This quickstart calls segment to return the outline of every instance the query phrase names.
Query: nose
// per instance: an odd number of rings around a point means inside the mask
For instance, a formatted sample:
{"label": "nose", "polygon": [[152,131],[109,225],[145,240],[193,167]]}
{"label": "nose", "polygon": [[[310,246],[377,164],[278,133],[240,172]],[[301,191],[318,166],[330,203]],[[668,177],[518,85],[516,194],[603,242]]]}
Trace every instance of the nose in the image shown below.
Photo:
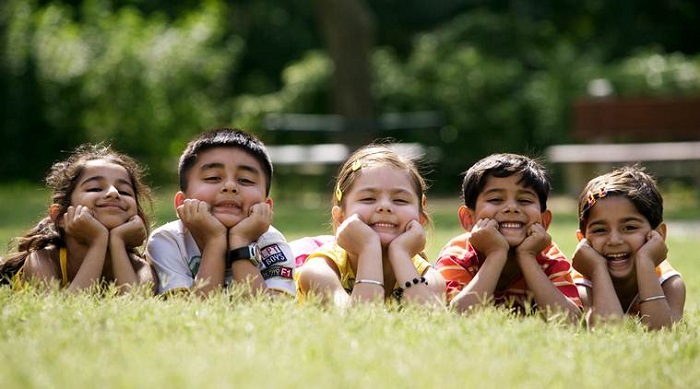
{"label": "nose", "polygon": [[222,192],[226,193],[227,192],[237,193],[237,187],[235,179],[230,179],[230,178],[225,180],[223,185],[222,188]]}
{"label": "nose", "polygon": [[106,197],[110,197],[117,198],[119,197],[119,192],[114,185],[110,185],[107,190],[106,195]]}
{"label": "nose", "polygon": [[518,213],[520,210],[517,201],[506,201],[504,205],[505,205],[504,210],[505,213]]}
{"label": "nose", "polygon": [[382,212],[391,213],[392,211],[392,206],[391,201],[383,199],[380,199],[377,204],[377,212]]}
{"label": "nose", "polygon": [[622,235],[617,231],[613,230],[609,235],[608,242],[608,244],[613,245],[614,245],[622,243]]}

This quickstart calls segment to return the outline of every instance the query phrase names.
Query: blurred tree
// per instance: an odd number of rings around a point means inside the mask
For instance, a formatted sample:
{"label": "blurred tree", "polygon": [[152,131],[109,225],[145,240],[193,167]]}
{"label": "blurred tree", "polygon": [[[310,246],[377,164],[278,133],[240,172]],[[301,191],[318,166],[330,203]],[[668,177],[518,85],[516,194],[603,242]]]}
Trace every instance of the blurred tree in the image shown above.
{"label": "blurred tree", "polygon": [[346,118],[348,125],[340,140],[341,142],[358,146],[369,142],[377,136],[374,130],[374,99],[371,92],[372,82],[371,56],[374,45],[374,37],[375,25],[374,16],[362,0],[318,0],[319,20],[327,48],[334,65],[334,75],[332,79],[332,90],[333,112]]}
{"label": "blurred tree", "polygon": [[[414,0],[339,1],[221,0],[6,0],[0,3],[0,141],[11,146],[0,157],[0,180],[40,177],[58,153],[86,140],[107,140],[149,163],[155,175],[167,173],[186,139],[195,131],[221,124],[233,124],[252,129],[271,142],[299,142],[304,135],[263,133],[262,119],[267,112],[314,113],[345,113],[369,117],[388,112],[439,110],[448,124],[437,133],[395,132],[402,141],[419,141],[442,148],[444,157],[435,169],[437,182],[457,183],[457,174],[478,158],[493,151],[538,152],[552,142],[567,141],[571,100],[585,92],[588,80],[608,77],[618,94],[695,94],[700,44],[700,3],[690,0],[656,1],[650,0],[606,2],[599,0],[445,0],[437,2]],[[349,43],[342,43],[346,31],[354,31]]]}

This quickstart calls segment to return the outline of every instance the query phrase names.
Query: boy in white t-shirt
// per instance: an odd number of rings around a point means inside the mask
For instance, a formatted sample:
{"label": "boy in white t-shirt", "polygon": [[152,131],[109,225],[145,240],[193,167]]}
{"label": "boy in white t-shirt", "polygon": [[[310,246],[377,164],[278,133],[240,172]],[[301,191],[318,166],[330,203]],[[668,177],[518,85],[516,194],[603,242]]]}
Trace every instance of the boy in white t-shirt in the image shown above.
{"label": "boy in white t-shirt", "polygon": [[294,258],[285,237],[271,225],[273,203],[269,196],[272,173],[272,165],[264,145],[259,139],[241,130],[222,128],[203,133],[188,143],[179,161],[179,189],[174,200],[179,219],[161,226],[152,233],[147,244],[147,254],[155,266],[159,279],[158,293],[169,293],[177,290],[192,289],[203,295],[233,283],[247,283],[253,291],[282,292],[293,296],[296,292],[293,279]]}

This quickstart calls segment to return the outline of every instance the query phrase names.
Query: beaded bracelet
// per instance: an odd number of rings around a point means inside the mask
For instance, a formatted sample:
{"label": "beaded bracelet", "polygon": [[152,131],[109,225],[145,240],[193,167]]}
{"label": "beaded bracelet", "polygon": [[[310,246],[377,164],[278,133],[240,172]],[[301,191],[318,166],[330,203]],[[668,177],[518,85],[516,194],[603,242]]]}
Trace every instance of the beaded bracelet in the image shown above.
{"label": "beaded bracelet", "polygon": [[359,279],[355,281],[355,285],[360,284],[368,284],[375,285],[379,286],[384,287],[384,286],[383,282],[378,281],[369,279]]}
{"label": "beaded bracelet", "polygon": [[653,296],[642,299],[639,300],[639,304],[640,304],[651,301],[657,300],[666,299],[666,296],[664,295],[656,295],[658,296]]}
{"label": "beaded bracelet", "polygon": [[403,284],[405,288],[399,286],[396,290],[399,295],[402,295],[405,289],[409,288],[420,283],[424,283],[427,287],[428,283],[426,279],[424,278],[426,277],[421,276],[420,278],[414,278],[411,280],[407,281]]}

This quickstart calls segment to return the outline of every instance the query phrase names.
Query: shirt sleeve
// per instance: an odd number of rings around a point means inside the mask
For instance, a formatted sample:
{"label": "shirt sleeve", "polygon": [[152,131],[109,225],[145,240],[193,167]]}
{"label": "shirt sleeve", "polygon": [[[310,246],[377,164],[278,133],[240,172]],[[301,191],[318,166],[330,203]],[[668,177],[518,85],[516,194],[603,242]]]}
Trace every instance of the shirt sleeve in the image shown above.
{"label": "shirt sleeve", "polygon": [[467,285],[473,280],[473,274],[468,271],[466,265],[469,252],[466,248],[466,238],[461,245],[454,240],[444,247],[441,251],[436,262],[436,268],[444,278],[446,283],[446,294],[448,303]]}
{"label": "shirt sleeve", "polygon": [[260,269],[266,288],[282,291],[293,295],[297,294],[294,279],[295,259],[290,246],[283,235],[277,230],[271,227],[268,231],[260,237],[257,243],[259,248],[261,264]]}
{"label": "shirt sleeve", "polygon": [[146,251],[148,256],[154,264],[158,277],[158,293],[163,293],[176,288],[191,288],[194,282],[193,275],[187,264],[186,253],[184,244],[174,232],[162,229],[153,232],[147,243]]}
{"label": "shirt sleeve", "polygon": [[549,263],[544,272],[557,289],[566,297],[573,302],[580,308],[582,307],[579,293],[573,279],[573,271],[571,265],[564,255],[553,242],[546,252],[545,256]]}

